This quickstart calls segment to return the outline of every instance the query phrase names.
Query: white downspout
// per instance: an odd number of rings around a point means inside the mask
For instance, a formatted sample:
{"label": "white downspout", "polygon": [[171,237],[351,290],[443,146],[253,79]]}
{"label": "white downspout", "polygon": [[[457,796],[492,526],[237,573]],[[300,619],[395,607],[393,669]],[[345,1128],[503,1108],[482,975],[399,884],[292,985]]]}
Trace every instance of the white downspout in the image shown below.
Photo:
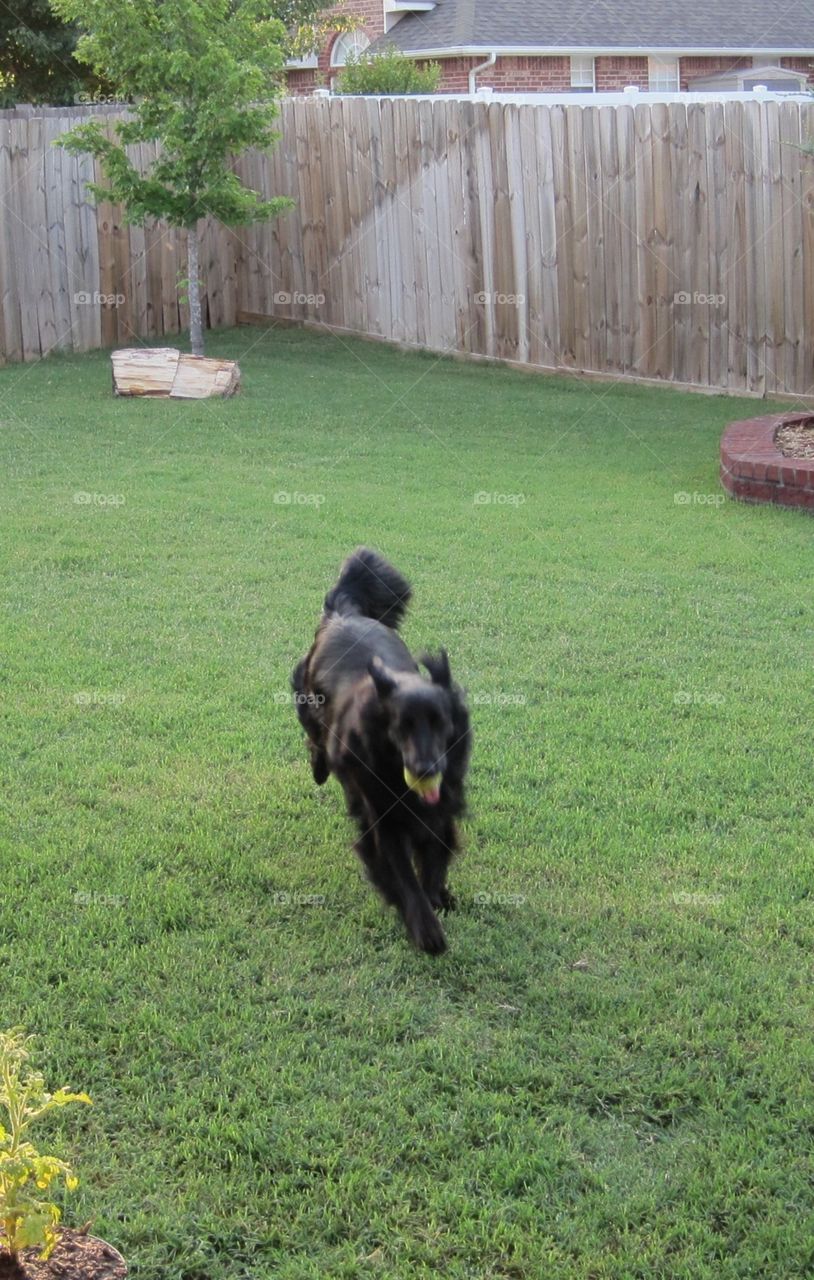
{"label": "white downspout", "polygon": [[470,95],[474,95],[477,91],[476,77],[481,72],[495,65],[497,58],[497,54],[493,51],[486,61],[472,68],[469,73],[469,91]]}

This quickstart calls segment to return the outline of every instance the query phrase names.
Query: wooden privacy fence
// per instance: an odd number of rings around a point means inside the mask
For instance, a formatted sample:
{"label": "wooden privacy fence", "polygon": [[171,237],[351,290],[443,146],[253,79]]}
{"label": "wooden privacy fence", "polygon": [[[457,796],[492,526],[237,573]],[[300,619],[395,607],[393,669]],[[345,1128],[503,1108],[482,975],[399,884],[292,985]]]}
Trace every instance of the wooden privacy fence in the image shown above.
{"label": "wooden privacy fence", "polygon": [[[756,394],[814,392],[814,165],[797,148],[814,129],[814,108],[806,103],[738,100],[586,107],[436,99],[288,99],[282,106],[280,143],[271,153],[249,153],[236,166],[244,180],[267,195],[290,194],[297,207],[273,222],[232,232],[208,225],[202,257],[210,325],[260,316],[309,321],[430,349],[506,359],[534,366],[648,378]],[[175,278],[185,263],[183,238],[160,227],[145,231],[125,226],[117,209],[89,204],[82,185],[94,166],[49,145],[54,137],[91,113],[84,109],[0,114],[0,351],[5,359],[31,358],[54,348],[84,349],[173,334],[186,319],[175,298]]]}
{"label": "wooden privacy fence", "polygon": [[[125,225],[119,208],[104,203],[96,207],[88,198],[85,182],[101,178],[91,157],[74,157],[52,144],[59,135],[97,114],[114,120],[122,115],[122,108],[24,108],[0,112],[0,362],[33,359],[55,350],[82,350],[152,339],[176,333],[189,321],[184,306],[179,306],[176,280],[187,275],[185,235],[162,226],[145,229]],[[233,239],[224,228],[206,224],[200,258],[208,280],[203,313],[212,325],[235,324],[237,304],[236,254]],[[151,148],[142,147],[141,160],[146,163]]]}
{"label": "wooden privacy fence", "polygon": [[531,365],[626,375],[739,391],[804,393],[814,390],[814,164],[796,148],[814,128],[814,109],[800,102],[696,102],[586,107],[437,99],[344,99],[290,101],[284,108],[283,144],[272,155],[247,157],[240,171],[254,186],[295,197],[297,212],[245,234],[240,267],[240,305],[250,312],[310,320],[433,349],[498,357]]}

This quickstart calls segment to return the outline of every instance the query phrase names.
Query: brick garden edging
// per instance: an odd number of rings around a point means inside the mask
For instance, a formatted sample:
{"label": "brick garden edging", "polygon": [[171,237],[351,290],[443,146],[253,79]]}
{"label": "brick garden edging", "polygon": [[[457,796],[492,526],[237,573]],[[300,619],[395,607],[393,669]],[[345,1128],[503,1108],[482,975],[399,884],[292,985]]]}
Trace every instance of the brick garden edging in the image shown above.
{"label": "brick garden edging", "polygon": [[814,413],[798,412],[765,416],[731,423],[722,437],[720,452],[721,463],[720,474],[721,483],[731,496],[746,502],[768,502],[814,510],[814,459],[787,458],[776,448],[775,437],[778,429],[788,424],[814,421]]}

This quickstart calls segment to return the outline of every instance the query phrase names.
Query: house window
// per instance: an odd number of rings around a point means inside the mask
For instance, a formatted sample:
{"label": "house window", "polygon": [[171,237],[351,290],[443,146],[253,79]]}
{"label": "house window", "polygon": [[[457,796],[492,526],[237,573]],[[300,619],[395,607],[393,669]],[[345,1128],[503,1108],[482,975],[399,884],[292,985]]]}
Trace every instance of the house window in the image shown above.
{"label": "house window", "polygon": [[584,56],[571,56],[570,61],[570,82],[572,88],[595,90],[595,84],[594,57]]}
{"label": "house window", "polygon": [[678,59],[665,59],[650,57],[648,61],[649,73],[649,87],[650,91],[673,92],[678,92],[680,88],[679,69]]}
{"label": "house window", "polygon": [[350,54],[357,56],[370,46],[370,41],[365,33],[357,30],[340,35],[333,45],[331,53],[331,67],[344,67],[347,63]]}

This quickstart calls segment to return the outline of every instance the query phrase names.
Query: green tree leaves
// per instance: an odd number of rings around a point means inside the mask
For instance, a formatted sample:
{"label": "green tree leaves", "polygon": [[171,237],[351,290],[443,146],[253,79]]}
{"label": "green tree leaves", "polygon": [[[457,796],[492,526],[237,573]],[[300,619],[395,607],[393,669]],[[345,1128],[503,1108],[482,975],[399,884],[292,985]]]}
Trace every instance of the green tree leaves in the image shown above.
{"label": "green tree leaves", "polygon": [[[132,103],[131,118],[113,124],[112,135],[98,119],[77,127],[58,140],[70,153],[88,152],[102,162],[106,181],[89,185],[94,197],[123,204],[129,222],[161,219],[190,231],[190,265],[198,247],[192,244],[199,220],[209,215],[232,227],[270,218],[291,205],[289,199],[267,199],[243,184],[233,171],[234,158],[249,147],[269,148],[278,136],[272,130],[287,31],[260,0],[53,0],[54,9],[82,30],[76,53]],[[197,355],[203,352],[198,273],[192,265],[189,273],[192,349]],[[132,148],[141,143],[159,143],[157,158],[144,170]]]}

